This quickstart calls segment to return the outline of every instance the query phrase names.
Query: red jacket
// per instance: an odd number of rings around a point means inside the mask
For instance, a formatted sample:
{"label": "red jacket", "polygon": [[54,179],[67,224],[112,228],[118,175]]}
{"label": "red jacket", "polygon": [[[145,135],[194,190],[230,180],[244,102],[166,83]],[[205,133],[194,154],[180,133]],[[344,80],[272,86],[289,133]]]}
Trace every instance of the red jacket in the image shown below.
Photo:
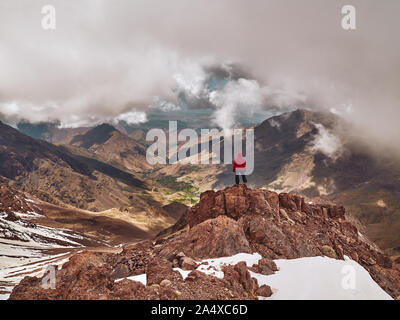
{"label": "red jacket", "polygon": [[237,169],[241,170],[246,168],[246,161],[241,164],[237,164],[235,160],[233,163],[233,170],[235,171]]}

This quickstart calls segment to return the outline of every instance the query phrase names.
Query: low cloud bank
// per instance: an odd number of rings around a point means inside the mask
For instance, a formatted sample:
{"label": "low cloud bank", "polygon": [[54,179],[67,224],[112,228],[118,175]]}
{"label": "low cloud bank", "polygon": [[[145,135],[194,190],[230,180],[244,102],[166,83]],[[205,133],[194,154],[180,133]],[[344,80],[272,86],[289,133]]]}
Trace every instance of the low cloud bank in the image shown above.
{"label": "low cloud bank", "polygon": [[303,107],[337,113],[358,126],[368,128],[369,133],[384,142],[393,142],[400,134],[398,123],[400,112],[400,44],[398,40],[400,1],[387,0],[384,5],[372,0],[352,1],[357,11],[357,31],[345,31],[340,27],[342,1],[323,2],[316,0],[292,1],[276,0],[244,2],[239,0],[203,1],[161,1],[151,0],[81,1],[77,4],[56,0],[52,1],[57,13],[57,30],[45,31],[40,27],[41,7],[47,3],[40,0],[4,0],[0,5],[0,118],[14,124],[21,120],[33,122],[58,121],[65,127],[84,126],[123,120],[132,123],[145,122],[147,111],[157,109],[165,112],[187,108],[213,108],[213,122],[224,129],[236,126],[239,118],[266,109],[279,112]]}

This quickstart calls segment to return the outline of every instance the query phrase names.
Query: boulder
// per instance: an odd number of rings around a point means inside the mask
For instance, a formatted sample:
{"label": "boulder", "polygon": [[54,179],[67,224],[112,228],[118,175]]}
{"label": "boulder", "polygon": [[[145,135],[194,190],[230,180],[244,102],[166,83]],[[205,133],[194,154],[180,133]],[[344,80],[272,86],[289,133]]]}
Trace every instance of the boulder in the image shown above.
{"label": "boulder", "polygon": [[320,246],[321,253],[326,256],[332,258],[337,259],[337,255],[335,251],[331,246],[325,245],[321,247]]}
{"label": "boulder", "polygon": [[272,291],[270,287],[267,285],[263,285],[257,289],[255,293],[258,296],[266,297],[270,297],[272,295]]}
{"label": "boulder", "polygon": [[111,275],[112,279],[119,279],[128,277],[130,274],[129,267],[125,264],[119,264],[114,270]]}
{"label": "boulder", "polygon": [[182,258],[180,262],[180,265],[183,270],[192,270],[196,269],[198,265],[192,258],[186,256]]}
{"label": "boulder", "polygon": [[170,286],[172,282],[170,280],[166,279],[165,279],[161,281],[159,285],[161,287],[165,287]]}
{"label": "boulder", "polygon": [[270,275],[278,271],[278,269],[274,261],[270,259],[266,258],[263,258],[259,260],[257,265],[252,266],[251,269],[254,272],[259,273],[265,275]]}

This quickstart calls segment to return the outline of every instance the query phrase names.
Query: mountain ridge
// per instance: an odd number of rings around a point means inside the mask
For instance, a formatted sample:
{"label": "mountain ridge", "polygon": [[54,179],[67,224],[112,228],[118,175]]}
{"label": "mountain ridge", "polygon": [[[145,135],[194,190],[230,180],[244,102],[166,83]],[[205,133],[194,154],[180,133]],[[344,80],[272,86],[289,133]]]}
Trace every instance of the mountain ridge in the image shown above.
{"label": "mountain ridge", "polygon": [[25,135],[13,128],[4,124],[0,124],[0,175],[12,180],[24,190],[35,195],[44,200],[60,204],[64,203],[83,209],[101,210],[130,203],[129,197],[134,191],[147,189],[146,183],[132,174],[111,165],[86,156],[73,154],[63,146],[57,146],[42,140],[38,140]]}

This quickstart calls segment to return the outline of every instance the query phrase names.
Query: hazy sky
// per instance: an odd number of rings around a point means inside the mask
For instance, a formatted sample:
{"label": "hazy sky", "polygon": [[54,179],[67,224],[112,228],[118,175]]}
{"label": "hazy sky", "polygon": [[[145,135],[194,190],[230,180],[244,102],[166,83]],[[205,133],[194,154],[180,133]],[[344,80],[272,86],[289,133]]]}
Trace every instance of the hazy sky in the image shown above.
{"label": "hazy sky", "polygon": [[[253,0],[249,1],[235,0],[152,0],[72,1],[0,0],[0,112],[9,122],[23,118],[32,121],[60,120],[64,126],[77,126],[118,119],[125,119],[131,122],[144,121],[146,108],[162,105],[165,109],[179,107],[178,94],[184,92],[189,102],[189,107],[215,107],[215,123],[228,127],[234,125],[236,114],[245,111],[256,111],[262,108],[291,108],[305,106],[338,112],[358,124],[368,126],[375,135],[398,138],[400,133],[399,119],[400,83],[400,0],[325,1],[315,0]],[[347,32],[341,28],[341,7],[351,3],[357,10],[357,30]],[[41,7],[51,3],[56,9],[56,30],[46,31],[41,28]],[[208,80],[213,69],[225,71],[230,75],[226,84],[216,88],[210,87]]]}

